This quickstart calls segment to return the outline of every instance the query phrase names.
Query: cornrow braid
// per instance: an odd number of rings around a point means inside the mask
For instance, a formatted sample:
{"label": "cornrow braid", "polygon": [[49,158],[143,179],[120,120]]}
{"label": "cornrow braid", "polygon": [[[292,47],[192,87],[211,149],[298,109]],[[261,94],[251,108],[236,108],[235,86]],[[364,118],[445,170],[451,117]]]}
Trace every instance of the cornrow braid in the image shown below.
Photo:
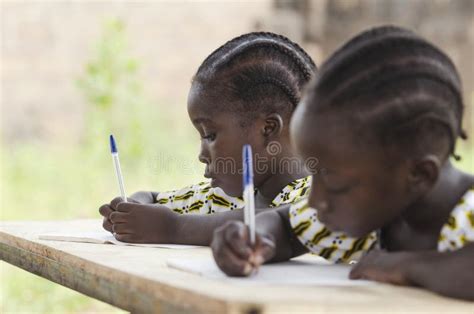
{"label": "cornrow braid", "polygon": [[462,99],[461,82],[457,71],[451,60],[438,48],[409,30],[393,26],[383,26],[364,32],[350,40],[334,53],[321,68],[315,81],[309,91],[308,98],[314,112],[322,112],[328,110],[344,110],[351,113],[353,119],[357,117],[361,125],[371,126],[372,133],[377,135],[384,143],[404,142],[410,147],[435,146],[438,141],[432,137],[435,128],[440,136],[447,136],[450,146],[449,153],[458,158],[454,153],[456,138],[467,139],[466,133],[462,129],[462,122],[464,107]]}
{"label": "cornrow braid", "polygon": [[308,80],[313,76],[316,66],[311,57],[297,43],[293,42],[286,37],[285,36],[269,32],[253,32],[251,33],[243,34],[229,41],[209,55],[203,62],[198,69],[197,74],[201,73],[206,69],[212,69],[224,64],[223,60],[227,58],[230,60],[235,57],[239,56],[240,53],[244,53],[248,49],[252,49],[260,47],[268,46],[281,52],[288,55],[297,64],[307,80]]}
{"label": "cornrow braid", "polygon": [[240,106],[235,110],[255,111],[279,111],[284,109],[286,104],[290,104],[289,112],[293,111],[300,100],[303,87],[308,83],[315,73],[316,66],[311,58],[301,47],[284,36],[268,32],[253,32],[236,37],[229,41],[209,55],[201,65],[193,79],[193,84],[212,84],[214,92],[228,97]]}
{"label": "cornrow braid", "polygon": [[296,107],[299,101],[299,96],[292,90],[282,81],[275,77],[266,77],[259,80],[255,80],[255,85],[266,84],[272,84],[276,86],[277,86],[283,90],[289,98],[292,104]]}

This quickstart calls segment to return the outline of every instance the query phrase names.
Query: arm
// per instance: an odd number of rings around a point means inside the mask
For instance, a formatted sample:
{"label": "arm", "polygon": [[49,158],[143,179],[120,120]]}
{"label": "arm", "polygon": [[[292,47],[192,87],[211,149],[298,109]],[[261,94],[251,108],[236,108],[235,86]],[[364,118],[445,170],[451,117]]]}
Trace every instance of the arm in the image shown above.
{"label": "arm", "polygon": [[418,286],[446,296],[474,301],[474,243],[470,243],[463,248],[455,251],[449,252],[424,251],[418,252],[395,252],[391,253],[380,251],[374,251],[367,254],[351,272],[351,279],[367,279],[401,285],[409,285]]}
{"label": "arm", "polygon": [[[243,211],[238,209],[236,210],[221,213],[217,213],[210,215],[176,215],[172,222],[175,226],[174,230],[172,231],[173,243],[178,244],[187,244],[209,246],[210,244],[215,230],[229,221],[242,221],[244,216]],[[256,213],[270,212],[273,210],[265,207],[264,209],[255,209]]]}
{"label": "arm", "polygon": [[[229,221],[238,220],[243,220],[243,210],[237,210],[209,215],[200,214],[194,215],[181,215],[174,212],[165,206],[161,205],[152,205],[121,202],[118,198],[113,206],[117,208],[117,211],[110,214],[111,228],[118,240],[126,242],[143,243],[159,243],[199,245],[208,246],[210,243],[215,229]],[[257,212],[265,211],[270,209],[258,209]]]}
{"label": "arm", "polygon": [[276,248],[274,257],[268,262],[278,262],[285,261],[297,256],[307,253],[308,251],[296,237],[291,227],[289,217],[289,212],[290,204],[272,211],[268,211],[256,216],[256,228],[259,233],[273,238]]}
{"label": "arm", "polygon": [[436,252],[418,253],[411,263],[407,264],[407,276],[409,281],[416,285],[441,294],[446,296],[465,299],[474,301],[474,243],[472,243],[457,251],[442,253]]}

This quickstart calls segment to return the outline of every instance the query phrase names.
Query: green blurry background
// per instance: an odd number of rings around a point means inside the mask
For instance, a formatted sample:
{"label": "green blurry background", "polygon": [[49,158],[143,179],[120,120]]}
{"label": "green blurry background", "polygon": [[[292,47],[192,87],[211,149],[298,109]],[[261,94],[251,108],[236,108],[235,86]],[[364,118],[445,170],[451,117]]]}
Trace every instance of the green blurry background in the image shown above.
{"label": "green blurry background", "polygon": [[[466,105],[474,108],[474,95],[472,87],[472,61],[465,62],[464,55],[466,48],[472,57],[473,28],[472,15],[466,17],[469,7],[458,6],[454,10],[451,1],[400,1],[402,6],[416,5],[413,19],[386,14],[394,5],[393,1],[350,0],[340,1],[261,1],[200,2],[178,1],[109,2],[103,1],[82,3],[65,1],[23,2],[1,1],[2,49],[2,71],[1,182],[1,220],[49,220],[98,218],[98,206],[119,194],[108,146],[108,134],[113,133],[117,138],[127,191],[172,189],[201,180],[203,167],[197,162],[199,139],[186,115],[186,95],[192,75],[202,60],[213,50],[234,36],[253,30],[270,30],[285,34],[302,45],[319,63],[339,43],[362,28],[385,21],[397,22],[415,28],[437,40],[448,51],[460,68],[466,88]],[[68,312],[120,312],[115,308],[4,263],[0,261],[0,313],[17,312],[63,313]],[[463,159],[458,163],[461,168],[474,173],[474,147],[471,141],[459,144],[459,152]],[[452,45],[449,32],[469,33],[469,41],[455,36],[462,46]],[[354,26],[349,34],[337,27],[342,16]],[[449,16],[444,33],[436,28],[441,12]],[[472,135],[473,117],[471,109],[466,115],[466,123]],[[431,7],[431,13],[416,8]],[[469,1],[460,0],[456,2],[469,5]],[[368,13],[366,7],[377,8]]]}

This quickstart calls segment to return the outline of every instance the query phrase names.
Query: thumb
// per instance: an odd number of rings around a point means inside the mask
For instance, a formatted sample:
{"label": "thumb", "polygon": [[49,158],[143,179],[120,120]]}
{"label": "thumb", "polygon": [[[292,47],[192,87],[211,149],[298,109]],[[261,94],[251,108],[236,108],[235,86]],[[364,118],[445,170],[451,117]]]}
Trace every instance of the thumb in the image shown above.
{"label": "thumb", "polygon": [[256,242],[255,248],[251,257],[250,256],[250,260],[253,265],[258,266],[268,261],[274,257],[276,249],[275,243],[272,236],[266,235],[261,235],[257,237]]}

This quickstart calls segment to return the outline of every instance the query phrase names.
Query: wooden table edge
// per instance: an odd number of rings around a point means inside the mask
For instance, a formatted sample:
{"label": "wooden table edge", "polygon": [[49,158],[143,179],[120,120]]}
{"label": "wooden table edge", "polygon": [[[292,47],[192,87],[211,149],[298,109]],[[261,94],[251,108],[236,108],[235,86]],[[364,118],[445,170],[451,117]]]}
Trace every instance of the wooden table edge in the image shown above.
{"label": "wooden table edge", "polygon": [[[172,312],[184,313],[188,312],[221,313],[260,313],[264,311],[264,304],[254,304],[220,299],[191,290],[187,290],[180,287],[175,287],[167,283],[162,283],[99,264],[82,258],[41,243],[35,242],[0,231],[0,259],[10,264],[91,297],[128,311],[135,313]],[[63,262],[54,257],[54,253],[59,253],[72,263]],[[130,280],[131,276],[139,277],[142,284],[138,285],[134,280]],[[27,247],[30,243],[32,248],[43,249],[43,253]]]}

